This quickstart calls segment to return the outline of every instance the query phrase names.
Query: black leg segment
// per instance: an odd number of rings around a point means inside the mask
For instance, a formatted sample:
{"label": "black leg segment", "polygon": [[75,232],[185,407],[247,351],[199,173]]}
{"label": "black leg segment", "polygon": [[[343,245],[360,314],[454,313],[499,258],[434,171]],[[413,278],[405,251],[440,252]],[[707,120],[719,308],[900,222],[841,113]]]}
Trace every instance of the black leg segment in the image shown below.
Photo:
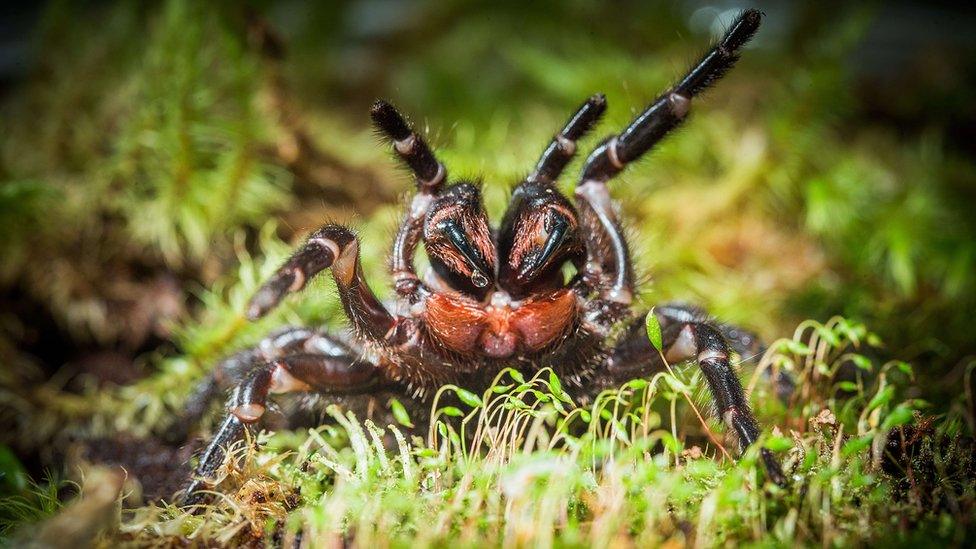
{"label": "black leg segment", "polygon": [[252,297],[247,312],[249,318],[254,319],[262,317],[273,308],[289,293],[302,289],[310,278],[327,268],[331,268],[346,313],[357,332],[375,340],[383,339],[396,322],[365,281],[360,261],[358,238],[348,229],[338,225],[326,225],[313,233],[306,242]]}
{"label": "black leg segment", "polygon": [[[694,358],[703,374],[716,406],[716,411],[736,439],[741,451],[758,440],[760,433],[760,428],[749,406],[747,398],[730,359],[732,350],[718,326],[702,318],[700,310],[670,310],[671,306],[664,306],[664,314],[656,310],[662,320],[663,347],[661,351],[668,363],[673,364]],[[611,374],[621,380],[644,376],[661,370],[665,365],[657,351],[649,342],[644,331],[642,318],[632,324],[628,332],[611,353],[608,365]],[[760,454],[770,480],[781,485],[785,483],[785,477],[779,464],[772,452],[762,447]]]}
{"label": "black leg segment", "polygon": [[378,99],[373,105],[370,112],[374,124],[379,131],[392,141],[397,154],[411,170],[416,178],[419,191],[435,194],[446,178],[446,172],[444,166],[438,161],[429,147],[420,135],[414,131],[401,114],[391,104]]}
{"label": "black leg segment", "polygon": [[[704,375],[716,405],[716,410],[726,425],[735,435],[741,451],[758,440],[760,433],[760,428],[750,409],[745,393],[730,360],[731,349],[717,327],[707,322],[690,322],[681,326],[670,345],[665,344],[665,355],[669,362],[676,362],[690,358],[695,358]],[[781,485],[785,484],[785,477],[780,466],[771,451],[761,447],[760,452],[766,471],[772,481]]]}
{"label": "black leg segment", "polygon": [[606,110],[606,100],[603,94],[596,94],[583,103],[566,124],[562,131],[555,137],[543,153],[534,170],[526,180],[548,183],[552,183],[556,181],[575,154],[577,147],[576,143],[590,131],[600,119]]}
{"label": "black leg segment", "polygon": [[649,106],[619,135],[612,137],[591,154],[583,170],[582,181],[594,180],[606,181],[621,171],[625,165],[638,159],[673,129],[681,123],[689,111],[692,98],[699,94],[731,69],[739,57],[739,51],[758,30],[763,14],[757,10],[747,10],[739,16],[719,42],[672,88],[660,96]]}
{"label": "black leg segment", "polygon": [[636,161],[668,133],[682,122],[690,109],[691,99],[728,71],[738,58],[738,50],[756,33],[763,15],[757,10],[747,10],[739,16],[721,40],[672,88],[661,95],[639,115],[618,135],[609,137],[589,155],[583,167],[579,184],[575,190],[582,223],[589,228],[587,237],[588,259],[585,279],[592,280],[604,300],[627,305],[633,300],[633,275],[630,265],[629,251],[612,207],[606,183],[625,168],[627,164]]}
{"label": "black leg segment", "polygon": [[243,438],[250,426],[260,421],[266,410],[269,394],[304,392],[316,392],[326,394],[348,394],[366,391],[381,381],[380,370],[373,364],[347,356],[329,356],[320,354],[305,353],[290,355],[275,361],[263,363],[252,368],[235,388],[228,401],[228,414],[201,456],[192,481],[183,493],[182,505],[191,505],[201,502],[203,498],[199,491],[208,483],[225,460],[228,446]]}
{"label": "black leg segment", "polygon": [[423,221],[434,199],[443,188],[447,175],[444,165],[438,161],[425,141],[392,105],[379,99],[373,104],[370,114],[376,128],[388,139],[392,141],[395,152],[413,173],[417,184],[417,193],[409,205],[395,237],[390,267],[394,280],[394,287],[399,297],[410,303],[416,302],[423,285],[416,273],[413,258],[422,235]]}

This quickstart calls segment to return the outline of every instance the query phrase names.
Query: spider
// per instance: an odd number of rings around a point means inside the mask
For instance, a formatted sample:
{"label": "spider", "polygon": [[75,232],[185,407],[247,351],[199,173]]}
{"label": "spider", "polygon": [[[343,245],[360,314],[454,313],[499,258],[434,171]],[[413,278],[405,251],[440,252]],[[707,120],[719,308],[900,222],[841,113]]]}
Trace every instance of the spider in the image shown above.
{"label": "spider", "polygon": [[[694,359],[702,370],[719,414],[743,450],[758,439],[760,431],[729,357],[734,350],[742,355],[759,344],[750,332],[714,322],[698,308],[673,304],[653,309],[664,333],[661,352],[654,348],[645,334],[643,315],[633,312],[635,285],[629,250],[608,191],[608,182],[684,121],[694,98],[734,66],[740,50],[759,28],[762,13],[753,9],[740,14],[725,34],[677,84],[662,94],[618,134],[607,138],[587,156],[571,202],[554,185],[576,152],[577,142],[597,124],[607,106],[600,93],[587,99],[545,149],[533,171],[513,189],[509,206],[498,228],[491,228],[476,185],[467,181],[449,181],[446,169],[422,138],[391,104],[378,100],[371,108],[372,121],[416,179],[416,194],[408,206],[393,243],[390,270],[396,297],[392,311],[370,290],[359,262],[359,240],[349,228],[331,223],[320,228],[262,285],[248,304],[247,315],[252,320],[266,315],[289,293],[299,291],[317,274],[330,268],[355,338],[351,343],[319,330],[297,327],[277,331],[254,348],[231,356],[216,367],[210,382],[211,391],[219,380],[233,384],[226,417],[203,453],[185,494],[191,502],[224,460],[225,447],[262,419],[272,393],[319,393],[331,398],[393,391],[424,402],[438,386],[448,383],[482,388],[505,366],[531,373],[548,366],[559,374],[569,390],[582,394],[659,371],[668,363]],[[770,480],[782,484],[785,477],[770,450],[759,451]],[[414,257],[422,241],[431,267],[422,280],[415,271]],[[564,274],[567,263],[576,269],[574,276]]]}

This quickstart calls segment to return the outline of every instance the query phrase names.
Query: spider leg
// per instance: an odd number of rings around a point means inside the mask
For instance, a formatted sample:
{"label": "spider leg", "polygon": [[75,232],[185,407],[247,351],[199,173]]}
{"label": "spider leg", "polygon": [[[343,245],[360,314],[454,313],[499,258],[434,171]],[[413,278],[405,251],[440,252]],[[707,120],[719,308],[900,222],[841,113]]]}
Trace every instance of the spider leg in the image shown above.
{"label": "spider leg", "polygon": [[595,94],[582,104],[566,124],[562,130],[550,143],[543,153],[532,173],[527,177],[526,182],[538,182],[550,184],[555,182],[576,153],[577,147],[576,142],[584,137],[600,119],[606,110],[606,100],[603,94]]}
{"label": "spider leg", "polygon": [[206,377],[198,383],[183,406],[183,411],[164,434],[165,439],[176,444],[187,440],[190,429],[197,425],[210,408],[211,404],[223,389],[242,382],[251,371],[265,363],[275,360],[287,355],[304,352],[312,352],[332,356],[348,355],[353,352],[348,346],[329,334],[308,328],[291,326],[277,330],[260,341],[256,346],[239,351],[220,360]]}
{"label": "spider leg", "polygon": [[[668,363],[675,363],[690,359],[695,359],[704,376],[716,405],[716,410],[736,438],[741,451],[758,440],[760,433],[759,425],[751,411],[747,398],[733,366],[730,361],[731,348],[717,325],[703,318],[689,316],[678,319],[670,318],[668,322],[662,324],[662,352]],[[642,321],[635,321],[611,353],[608,362],[609,374],[620,381],[646,375],[652,372],[661,371],[665,366],[658,350],[654,349],[645,334]],[[761,448],[760,453],[766,471],[772,481],[782,486],[787,481],[778,462],[769,449]]]}
{"label": "spider leg", "polygon": [[376,101],[371,109],[371,117],[377,129],[392,141],[395,152],[412,171],[417,182],[417,193],[410,204],[395,236],[391,261],[391,270],[397,295],[411,303],[417,301],[417,293],[424,286],[416,274],[413,258],[422,234],[423,221],[435,196],[439,194],[446,177],[446,168],[436,158],[427,144],[392,105],[384,101]]}
{"label": "spider leg", "polygon": [[272,309],[289,293],[302,289],[310,278],[325,269],[331,268],[345,312],[357,333],[374,340],[382,340],[398,322],[386,309],[366,283],[359,258],[359,243],[357,237],[347,228],[337,225],[329,224],[312,233],[304,245],[295,252],[255,294],[250,301],[247,314],[250,319],[260,318]]}
{"label": "spider leg", "polygon": [[262,363],[251,369],[241,382],[237,384],[228,401],[228,414],[202,454],[191,481],[183,492],[181,505],[190,506],[202,502],[205,496],[200,492],[224,462],[229,445],[243,438],[264,415],[269,394],[308,392],[328,394],[346,394],[359,393],[376,385],[381,378],[379,369],[372,363],[346,356],[333,356],[309,353],[301,353]]}
{"label": "spider leg", "polygon": [[601,93],[591,97],[580,106],[546,148],[532,173],[513,189],[510,201],[497,233],[499,265],[498,280],[502,287],[518,299],[536,292],[563,286],[562,264],[569,260],[581,268],[584,255],[583,243],[578,234],[578,215],[571,204],[553,185],[576,153],[577,143],[600,119],[606,108],[606,99]]}
{"label": "spider leg", "polygon": [[[739,356],[742,362],[758,363],[768,349],[767,345],[756,333],[736,325],[712,320],[704,309],[687,303],[674,302],[660,305],[654,308],[655,313],[662,327],[672,324],[693,321],[710,321],[721,333],[730,346]],[[777,397],[784,403],[788,403],[796,387],[795,381],[788,371],[782,370],[775,373],[770,370],[766,370],[765,375],[772,383]]]}
{"label": "spider leg", "polygon": [[446,179],[446,171],[442,163],[438,161],[429,147],[420,135],[414,131],[401,114],[391,104],[378,99],[371,108],[370,115],[377,129],[393,142],[394,150],[415,175],[419,192],[425,193],[436,194]]}
{"label": "spider leg", "polygon": [[591,228],[588,237],[589,258],[585,275],[590,278],[608,278],[600,295],[611,302],[631,303],[633,274],[630,266],[629,253],[611,204],[607,182],[623,170],[626,165],[637,160],[666,135],[683,121],[689,111],[691,100],[732,68],[738,57],[739,50],[753,35],[760,25],[762,14],[757,10],[747,10],[736,19],[721,40],[672,88],[661,95],[639,115],[621,133],[606,140],[589,155],[582,170],[580,182],[575,191],[583,223]]}
{"label": "spider leg", "polygon": [[725,34],[679,82],[661,95],[639,115],[618,135],[610,138],[590,155],[583,170],[582,181],[606,181],[622,171],[626,164],[636,161],[667,134],[681,123],[689,112],[691,99],[705,90],[732,68],[739,57],[739,51],[757,31],[763,14],[757,10],[747,10],[736,19]]}

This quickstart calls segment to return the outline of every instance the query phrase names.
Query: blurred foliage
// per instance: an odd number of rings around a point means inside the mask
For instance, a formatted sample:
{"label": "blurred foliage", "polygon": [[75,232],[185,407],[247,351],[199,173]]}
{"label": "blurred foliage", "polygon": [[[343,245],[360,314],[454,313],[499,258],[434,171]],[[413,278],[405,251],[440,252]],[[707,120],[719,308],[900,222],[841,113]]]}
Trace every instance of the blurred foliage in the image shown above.
{"label": "blurred foliage", "polygon": [[[424,129],[453,176],[483,181],[487,209],[496,220],[504,210],[510,187],[526,173],[557,127],[584,97],[603,91],[611,104],[606,120],[582,150],[623,125],[681,72],[736,10],[704,4],[623,3],[618,10],[587,1],[523,3],[432,2],[202,3],[169,0],[157,3],[78,4],[55,1],[43,11],[28,79],[2,99],[0,143],[0,295],[7,305],[0,313],[0,421],[11,428],[3,441],[19,451],[58,454],[57,445],[79,434],[159,433],[214,361],[284,323],[341,323],[330,281],[317,283],[260,324],[244,322],[243,303],[286,254],[293,239],[328,218],[350,219],[362,235],[365,267],[375,290],[388,296],[384,259],[399,210],[394,196],[412,187],[367,125],[366,107],[376,97],[388,97]],[[864,352],[875,360],[898,357],[913,363],[912,378],[898,381],[904,399],[924,398],[949,415],[933,429],[960,434],[960,392],[976,349],[969,318],[976,307],[976,223],[970,210],[976,199],[976,165],[954,128],[970,118],[973,51],[937,56],[944,70],[920,76],[909,66],[899,87],[866,79],[851,60],[884,10],[851,6],[825,11],[812,3],[774,11],[737,68],[695,106],[686,125],[613,183],[634,247],[646,305],[675,298],[702,303],[721,318],[756,328],[771,341],[805,319],[841,315],[866,322],[884,343]],[[885,417],[906,418],[895,403],[874,414],[867,400],[883,391],[888,369],[874,368],[871,376],[844,377],[842,401],[823,386],[807,394],[790,421],[774,401],[760,405],[765,421],[803,430],[825,409],[845,425],[844,433],[871,444],[843,456],[806,432],[800,445],[818,456],[809,467],[823,501],[856,493],[860,505],[879,514],[888,491],[877,492],[877,450]],[[790,516],[786,502],[771,510],[740,486],[758,473],[750,460],[739,466],[699,465],[708,472],[693,484],[665,457],[623,477],[660,480],[673,493],[691,493],[723,514],[746,500],[758,514],[742,520],[690,508],[729,539],[753,539],[756,531],[812,537],[797,524],[830,530],[814,516]],[[333,499],[307,503],[301,519],[322,527],[322,510],[337,504],[337,515],[389,521]],[[592,471],[573,469],[578,476],[553,497],[593,503]],[[570,528],[563,542],[596,541]],[[108,364],[99,352],[121,353],[121,366]],[[826,476],[840,470],[845,477],[831,485]],[[656,504],[636,499],[634,513]],[[431,469],[442,472],[457,466],[452,460]],[[612,490],[639,491],[635,485],[614,485]],[[867,519],[845,516],[849,528]],[[363,495],[383,488],[366,482]],[[484,487],[502,478],[476,479]],[[664,529],[664,517],[647,519]]]}

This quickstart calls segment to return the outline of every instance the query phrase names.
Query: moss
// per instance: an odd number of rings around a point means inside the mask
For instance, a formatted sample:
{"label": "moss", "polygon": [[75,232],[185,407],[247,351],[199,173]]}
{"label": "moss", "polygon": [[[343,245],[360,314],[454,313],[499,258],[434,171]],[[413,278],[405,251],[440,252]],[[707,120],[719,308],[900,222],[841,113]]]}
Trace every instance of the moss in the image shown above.
{"label": "moss", "polygon": [[[241,443],[229,457],[213,490],[221,496],[195,514],[165,504],[126,509],[110,533],[98,538],[97,545],[136,544],[289,542],[300,536],[314,544],[443,546],[449,544],[600,546],[622,543],[641,545],[670,543],[713,545],[750,542],[785,546],[804,545],[909,542],[919,529],[928,532],[932,543],[960,543],[972,528],[976,482],[964,472],[974,469],[972,434],[957,410],[941,417],[926,414],[927,403],[904,397],[911,389],[912,369],[902,362],[877,363],[860,354],[875,337],[862,326],[837,317],[825,325],[806,321],[792,339],[779,340],[753,373],[754,397],[763,424],[780,426],[759,444],[776,451],[791,479],[785,488],[768,483],[754,446],[738,461],[725,459],[723,429],[693,413],[701,379],[693,367],[633,381],[618,390],[604,392],[590,407],[577,409],[548,370],[528,379],[508,370],[482,395],[466,394],[460,407],[433,405],[435,420],[428,434],[409,440],[399,425],[378,426],[332,406],[328,424],[307,432],[262,433],[254,446]],[[779,405],[764,382],[764,368],[785,369],[798,379],[791,405]],[[845,367],[854,364],[857,382],[846,381]],[[390,450],[381,441],[389,434],[397,441]],[[706,435],[719,444],[694,445]],[[960,398],[958,411],[972,404]]]}

